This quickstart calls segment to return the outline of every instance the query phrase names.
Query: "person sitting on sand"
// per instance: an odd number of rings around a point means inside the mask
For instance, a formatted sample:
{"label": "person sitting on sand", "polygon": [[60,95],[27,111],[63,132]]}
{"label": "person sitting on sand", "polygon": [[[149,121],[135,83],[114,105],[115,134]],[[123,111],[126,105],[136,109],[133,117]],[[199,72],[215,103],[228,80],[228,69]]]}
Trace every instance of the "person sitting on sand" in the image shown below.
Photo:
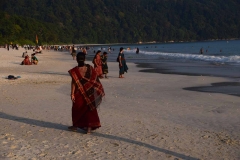
{"label": "person sitting on sand", "polygon": [[31,56],[31,60],[32,64],[38,65],[36,64],[38,64],[38,60],[36,56],[34,55],[36,54],[32,54]]}
{"label": "person sitting on sand", "polygon": [[26,56],[25,57],[23,61],[22,61],[21,65],[31,65],[31,63],[28,55]]}
{"label": "person sitting on sand", "polygon": [[72,110],[72,126],[68,127],[69,130],[73,131],[77,131],[77,128],[83,129],[83,130],[87,131],[87,134],[101,126],[97,110],[98,107],[102,101],[103,96],[105,95],[103,87],[101,83],[98,78],[97,74],[93,68],[93,67],[88,64],[85,64],[85,53],[81,52],[77,53],[77,58],[78,66],[75,67],[68,71],[70,75],[72,78],[71,86],[71,90]]}

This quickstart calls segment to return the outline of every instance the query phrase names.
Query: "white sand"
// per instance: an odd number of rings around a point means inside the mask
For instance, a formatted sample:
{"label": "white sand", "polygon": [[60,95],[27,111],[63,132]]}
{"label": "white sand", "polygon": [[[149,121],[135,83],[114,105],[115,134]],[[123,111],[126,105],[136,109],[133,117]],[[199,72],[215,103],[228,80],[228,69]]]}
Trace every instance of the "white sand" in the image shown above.
{"label": "white sand", "polygon": [[[67,127],[71,125],[70,77],[67,71],[77,65],[68,53],[52,51],[37,55],[39,61],[38,65],[25,66],[19,65],[23,59],[21,56],[24,49],[6,51],[8,50],[0,48],[0,144],[0,159],[112,159],[168,159],[172,160],[183,159],[228,159],[235,160],[240,159],[240,97],[222,94],[197,92],[182,90],[186,87],[203,86],[218,82],[233,81],[229,79],[213,77],[172,75],[137,72],[140,70],[134,64],[128,63],[129,70],[124,79],[118,79],[118,64],[113,62],[109,63],[109,79],[101,79],[106,95],[99,112],[102,127],[89,136],[82,131],[76,132],[67,131]],[[4,78],[9,75],[22,76],[17,80],[8,80]]]}

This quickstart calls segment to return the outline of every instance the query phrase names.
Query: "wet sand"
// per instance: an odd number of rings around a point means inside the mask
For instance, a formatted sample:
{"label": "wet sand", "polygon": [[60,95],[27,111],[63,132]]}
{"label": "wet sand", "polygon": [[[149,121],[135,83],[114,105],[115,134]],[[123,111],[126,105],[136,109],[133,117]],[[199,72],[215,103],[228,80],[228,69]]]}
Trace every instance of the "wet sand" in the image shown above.
{"label": "wet sand", "polygon": [[205,62],[195,62],[197,63],[191,62],[186,63],[184,62],[168,62],[164,61],[166,62],[154,63],[137,63],[137,67],[141,68],[140,72],[157,73],[164,74],[185,75],[190,76],[194,76],[199,77],[197,76],[216,77],[225,77],[226,79],[222,82],[221,82],[206,84],[206,86],[200,86],[188,87],[184,88],[184,89],[192,91],[207,92],[212,93],[219,93],[237,96],[240,96],[240,67],[238,66],[233,66],[225,64],[213,64]]}
{"label": "wet sand", "polygon": [[[0,134],[0,159],[167,159],[171,160],[184,159],[240,159],[240,117],[240,101],[238,96],[217,92],[198,92],[190,87],[207,87],[216,86],[223,87],[230,84],[233,88],[239,86],[237,75],[235,78],[215,76],[193,76],[173,74],[164,74],[145,72],[134,63],[128,63],[129,70],[124,79],[118,79],[118,62],[109,62],[109,79],[101,79],[106,95],[100,107],[99,115],[102,126],[89,136],[82,131],[74,132],[67,131],[67,127],[71,125],[70,77],[67,71],[77,65],[69,53],[52,51],[37,55],[39,65],[25,66],[19,65],[23,59],[22,54],[23,50],[8,50],[0,48],[0,95],[0,123],[1,127]],[[9,74],[22,77],[16,80],[9,80],[5,79]],[[108,55],[110,59],[115,59],[117,52]],[[93,57],[93,53],[89,52],[88,57]],[[91,58],[86,62],[91,64]],[[144,69],[153,69],[149,67]]]}

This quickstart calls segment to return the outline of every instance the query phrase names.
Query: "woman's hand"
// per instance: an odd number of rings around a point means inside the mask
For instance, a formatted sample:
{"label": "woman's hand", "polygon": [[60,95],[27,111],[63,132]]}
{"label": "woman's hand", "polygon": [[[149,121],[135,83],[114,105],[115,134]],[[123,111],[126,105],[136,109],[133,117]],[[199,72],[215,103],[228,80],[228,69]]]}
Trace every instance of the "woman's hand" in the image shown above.
{"label": "woman's hand", "polygon": [[71,99],[74,104],[75,102],[75,98],[74,94],[71,94]]}

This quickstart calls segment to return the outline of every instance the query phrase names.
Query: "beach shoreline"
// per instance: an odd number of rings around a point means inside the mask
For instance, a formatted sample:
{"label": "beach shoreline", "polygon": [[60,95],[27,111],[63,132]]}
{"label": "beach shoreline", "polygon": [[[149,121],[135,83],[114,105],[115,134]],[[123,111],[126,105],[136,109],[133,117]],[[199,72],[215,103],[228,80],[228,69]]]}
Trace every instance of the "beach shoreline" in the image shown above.
{"label": "beach shoreline", "polygon": [[197,76],[218,77],[223,77],[227,78],[226,80],[222,82],[212,83],[205,86],[201,86],[189,87],[183,89],[193,91],[205,92],[210,93],[219,93],[237,96],[240,96],[240,76],[239,72],[240,68],[238,66],[220,65],[212,64],[204,62],[205,63],[186,63],[166,62],[156,64],[152,63],[136,63],[137,67],[141,68],[140,72],[156,73],[165,74],[183,75],[192,76]]}
{"label": "beach shoreline", "polygon": [[[142,72],[143,68],[140,68],[127,57],[127,62],[129,69],[128,73],[124,74],[125,78],[118,78],[118,63],[114,61],[119,51],[109,54],[109,58],[112,62],[108,62],[109,70],[108,79],[101,79],[106,95],[100,107],[99,114],[102,127],[89,135],[80,130],[73,132],[68,131],[67,127],[71,125],[71,109],[70,88],[71,78],[67,71],[78,64],[72,58],[69,52],[47,51],[36,55],[39,60],[38,65],[25,66],[21,65],[23,49],[9,51],[0,48],[1,69],[0,74],[0,123],[1,127],[0,134],[0,158],[7,159],[167,159],[171,160],[178,159],[187,159],[191,160],[202,159],[240,159],[240,152],[240,117],[240,102],[239,97],[223,93],[190,91],[183,88],[202,86],[224,82],[230,82],[236,84],[238,78],[207,76],[195,76]],[[91,59],[94,55],[93,50],[89,50],[86,63],[92,65]],[[21,76],[21,78],[14,80],[5,79],[9,75]]]}

